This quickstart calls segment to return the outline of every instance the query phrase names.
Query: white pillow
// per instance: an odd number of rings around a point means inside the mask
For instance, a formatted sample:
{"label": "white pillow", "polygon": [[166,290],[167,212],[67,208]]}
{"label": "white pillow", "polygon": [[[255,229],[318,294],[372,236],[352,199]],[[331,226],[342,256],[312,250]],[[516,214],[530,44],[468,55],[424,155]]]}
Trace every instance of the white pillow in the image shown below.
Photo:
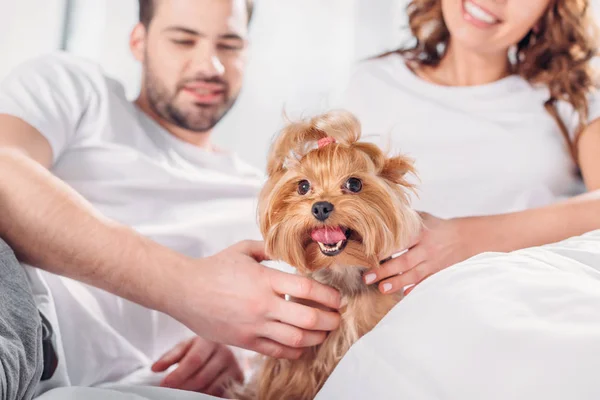
{"label": "white pillow", "polygon": [[389,313],[376,328],[354,345],[338,366],[316,399],[392,399],[529,400],[600,399],[600,230],[555,244],[518,251],[510,254],[483,254],[449,268],[424,281]]}

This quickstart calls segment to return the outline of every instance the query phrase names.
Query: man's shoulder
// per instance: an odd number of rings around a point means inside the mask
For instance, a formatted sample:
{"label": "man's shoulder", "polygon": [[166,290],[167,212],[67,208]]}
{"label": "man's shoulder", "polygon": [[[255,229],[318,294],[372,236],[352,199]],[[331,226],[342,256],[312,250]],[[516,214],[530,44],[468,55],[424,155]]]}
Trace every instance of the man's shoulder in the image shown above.
{"label": "man's shoulder", "polygon": [[260,184],[261,184],[266,180],[266,176],[264,172],[260,169],[254,165],[247,162],[240,157],[238,157],[238,170],[242,172],[245,176],[249,178],[254,179]]}
{"label": "man's shoulder", "polygon": [[262,185],[266,179],[266,177],[262,170],[260,170],[256,165],[252,164],[245,159],[237,152],[220,149],[220,151],[223,151],[228,154],[232,163],[232,167],[236,175],[245,179],[249,181],[253,181],[255,184]]}
{"label": "man's shoulder", "polygon": [[96,86],[104,83],[107,78],[104,73],[102,67],[97,63],[91,60],[63,51],[55,51],[39,55],[24,61],[15,67],[7,76],[3,82],[9,82],[12,80],[25,80],[32,79],[37,81],[41,80],[51,84],[62,84],[69,83],[78,86]]}
{"label": "man's shoulder", "polygon": [[89,73],[102,73],[100,65],[92,60],[61,50],[57,50],[50,52],[44,53],[28,59],[22,62],[17,68],[38,68],[42,69],[49,68],[54,69],[58,68]]}

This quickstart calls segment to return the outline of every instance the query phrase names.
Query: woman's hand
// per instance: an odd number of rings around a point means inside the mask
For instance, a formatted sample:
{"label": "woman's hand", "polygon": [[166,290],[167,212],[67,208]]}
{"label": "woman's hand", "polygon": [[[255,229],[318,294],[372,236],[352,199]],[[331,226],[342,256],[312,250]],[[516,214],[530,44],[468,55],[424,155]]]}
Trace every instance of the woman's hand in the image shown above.
{"label": "woman's hand", "polygon": [[420,213],[423,220],[424,228],[414,245],[401,255],[384,263],[378,268],[372,270],[365,274],[364,279],[367,284],[377,283],[381,292],[389,294],[401,291],[408,286],[412,286],[405,291],[406,295],[419,283],[429,276],[441,270],[466,259],[475,254],[473,241],[477,239],[466,234],[463,228],[463,221],[459,219],[441,219],[426,213]]}
{"label": "woman's hand", "polygon": [[178,364],[177,368],[164,378],[160,386],[183,390],[199,392],[218,397],[222,395],[226,384],[233,382],[242,382],[243,374],[232,352],[227,346],[209,341],[199,337],[195,337],[179,344],[153,364],[152,369],[155,373],[165,371],[174,364]]}

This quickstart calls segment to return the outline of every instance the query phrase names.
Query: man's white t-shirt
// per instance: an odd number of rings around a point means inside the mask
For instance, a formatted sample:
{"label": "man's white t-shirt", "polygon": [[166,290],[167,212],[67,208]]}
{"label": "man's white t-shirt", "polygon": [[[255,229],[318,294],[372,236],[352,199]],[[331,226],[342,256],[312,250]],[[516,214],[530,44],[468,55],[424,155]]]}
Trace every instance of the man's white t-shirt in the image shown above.
{"label": "man's white t-shirt", "polygon": [[[577,169],[569,154],[566,142],[556,123],[544,108],[544,103],[549,97],[547,89],[534,87],[518,76],[511,76],[490,84],[468,87],[448,87],[430,83],[415,75],[398,53],[360,62],[337,101],[337,105],[353,112],[361,120],[364,137],[396,152],[407,155],[415,161],[418,178],[410,177],[417,185],[418,197],[414,195],[412,204],[416,209],[428,212],[440,217],[455,217],[504,213],[542,206],[581,192],[583,188]],[[559,103],[559,112],[573,136],[577,123],[577,115],[568,104]],[[595,96],[590,96],[590,121],[600,116],[600,104]]]}
{"label": "man's white t-shirt", "polygon": [[[103,214],[166,246],[192,257],[209,256],[241,240],[261,238],[256,221],[256,197],[263,181],[263,174],[227,152],[209,152],[177,139],[127,100],[122,85],[106,77],[98,66],[63,53],[55,53],[24,63],[0,84],[0,113],[17,116],[36,128],[51,144],[54,160],[51,171],[78,192]],[[59,337],[59,372],[53,381],[45,383],[45,387],[61,385],[100,385],[125,379],[132,373],[144,371],[166,351],[193,334],[181,324],[166,315],[147,309],[90,286],[32,268],[27,268],[40,307],[50,319]],[[65,221],[66,227],[78,221]]]}

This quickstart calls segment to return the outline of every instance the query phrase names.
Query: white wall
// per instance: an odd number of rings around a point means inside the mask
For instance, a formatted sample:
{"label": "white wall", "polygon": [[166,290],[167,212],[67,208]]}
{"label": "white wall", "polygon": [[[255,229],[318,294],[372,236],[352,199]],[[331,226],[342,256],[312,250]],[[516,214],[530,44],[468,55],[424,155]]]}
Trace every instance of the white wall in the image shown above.
{"label": "white wall", "polygon": [[66,50],[79,56],[88,58],[98,61],[102,66],[107,74],[120,80],[125,86],[129,98],[134,98],[139,91],[140,75],[140,68],[129,49],[129,36],[137,21],[138,5],[138,0],[70,0],[71,6],[70,10],[66,46]]}
{"label": "white wall", "polygon": [[[246,159],[260,168],[264,167],[266,151],[272,137],[281,126],[283,111],[291,116],[308,115],[327,109],[329,94],[335,92],[344,81],[355,61],[398,46],[407,38],[407,32],[401,29],[406,23],[404,8],[408,0],[257,0],[256,12],[251,29],[251,55],[243,91],[235,107],[215,130],[215,142],[238,152]],[[66,45],[68,51],[98,61],[108,74],[122,81],[130,98],[134,97],[139,89],[139,67],[129,52],[128,36],[137,19],[137,0],[0,0],[0,79],[18,63],[28,58],[61,47],[66,1],[72,5],[69,17]],[[599,0],[593,0],[594,8],[600,12]]]}
{"label": "white wall", "polygon": [[353,38],[354,34],[354,7],[350,0],[262,0],[258,4],[251,32],[251,53],[243,92],[234,108],[216,131],[216,142],[238,150],[247,159],[260,167],[264,166],[268,142],[281,126],[283,111],[291,117],[312,114],[327,108],[329,93],[341,84],[347,75],[354,56]]}
{"label": "white wall", "polygon": [[354,24],[356,28],[354,41],[356,54],[357,59],[362,59],[394,49],[408,37],[408,31],[402,28],[406,23],[406,19],[405,7],[409,0],[357,0],[356,5],[355,21]]}
{"label": "white wall", "polygon": [[65,12],[66,0],[0,0],[0,79],[20,63],[34,56],[60,48],[63,34],[62,28]]}

